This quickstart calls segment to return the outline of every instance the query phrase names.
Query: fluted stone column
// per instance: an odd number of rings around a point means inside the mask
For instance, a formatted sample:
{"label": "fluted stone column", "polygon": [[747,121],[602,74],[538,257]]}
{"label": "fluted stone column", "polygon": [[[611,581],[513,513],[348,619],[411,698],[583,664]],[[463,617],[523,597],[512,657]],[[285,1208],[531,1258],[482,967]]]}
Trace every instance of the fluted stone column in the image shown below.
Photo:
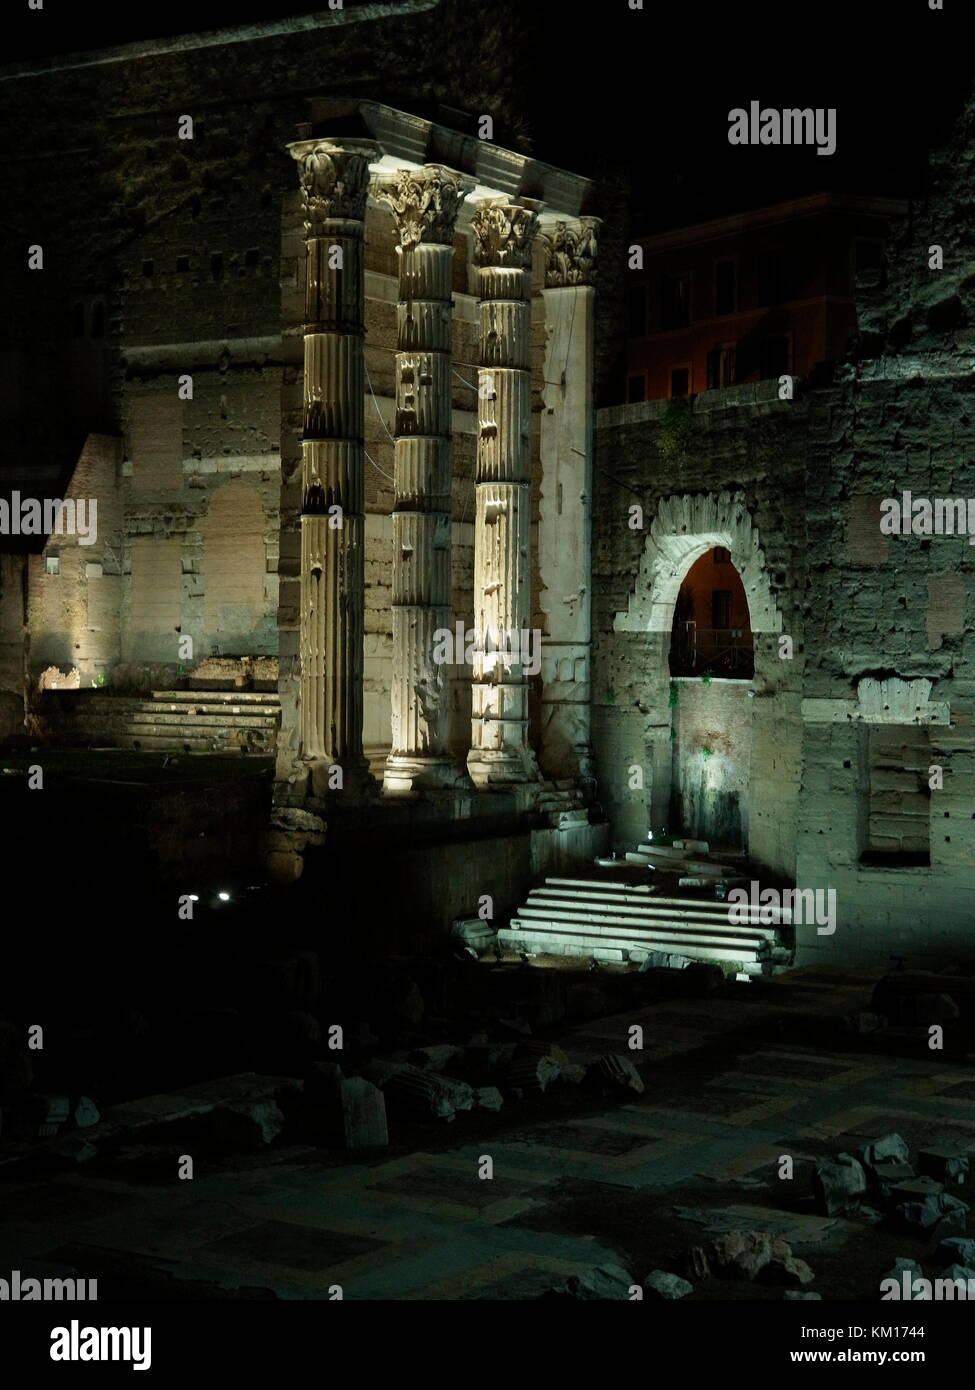
{"label": "fluted stone column", "polygon": [[384,789],[393,794],[470,783],[449,752],[449,665],[437,659],[437,632],[451,628],[451,486],[452,476],[451,299],[454,228],[459,207],[475,182],[442,166],[432,165],[416,170],[402,170],[375,185],[375,197],[391,206],[396,221],[399,285],[396,391],[392,598],[393,662],[391,693],[392,749],[385,768]]}
{"label": "fluted stone column", "polygon": [[480,347],[476,489],[474,607],[475,643],[472,697],[472,745],[467,759],[471,776],[479,786],[536,781],[538,772],[528,740],[529,694],[522,643],[531,644],[531,404],[530,335],[531,256],[540,205],[531,200],[490,199],[480,205],[472,218],[479,283]]}
{"label": "fluted stone column", "polygon": [[540,470],[538,540],[539,607],[543,616],[539,759],[544,775],[556,779],[591,777],[590,724],[591,670],[591,517],[593,453],[593,279],[599,219],[586,217],[570,222],[560,220],[543,227],[540,237],[546,254],[544,299],[546,339],[540,432]]}
{"label": "fluted stone column", "polygon": [[300,734],[302,759],[310,763],[314,792],[368,784],[368,768],[363,753],[364,506],[363,477],[364,394],[363,346],[364,304],[363,232],[371,162],[381,155],[376,144],[360,140],[310,139],[288,145],[298,164],[304,200],[307,268],[304,346],[304,419],[302,443],[301,590],[300,641]]}

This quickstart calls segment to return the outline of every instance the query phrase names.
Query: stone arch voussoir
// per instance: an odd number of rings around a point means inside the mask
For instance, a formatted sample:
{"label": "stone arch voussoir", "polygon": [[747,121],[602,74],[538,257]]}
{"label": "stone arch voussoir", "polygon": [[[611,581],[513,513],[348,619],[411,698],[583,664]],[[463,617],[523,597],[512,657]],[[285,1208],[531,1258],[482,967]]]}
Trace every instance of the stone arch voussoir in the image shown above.
{"label": "stone arch voussoir", "polygon": [[615,615],[614,631],[670,632],[678,591],[690,567],[701,555],[718,545],[727,549],[742,581],[747,596],[752,632],[773,633],[782,632],[782,616],[774,600],[758,531],[740,493],[674,495],[662,498],[644,547],[637,580],[626,607]]}

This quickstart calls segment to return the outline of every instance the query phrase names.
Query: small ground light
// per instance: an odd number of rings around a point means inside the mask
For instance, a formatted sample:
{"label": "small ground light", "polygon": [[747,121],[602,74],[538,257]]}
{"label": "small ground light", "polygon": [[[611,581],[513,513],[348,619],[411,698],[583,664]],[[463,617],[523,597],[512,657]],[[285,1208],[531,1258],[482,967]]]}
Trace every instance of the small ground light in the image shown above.
{"label": "small ground light", "polygon": [[226,892],[219,892],[218,897],[220,901],[226,902],[230,900],[230,894]]}
{"label": "small ground light", "polygon": [[199,896],[194,894],[189,896],[190,901],[195,902],[199,901]]}
{"label": "small ground light", "polygon": [[737,982],[746,982],[750,981],[751,977],[748,973],[744,972],[738,972],[735,977]]}

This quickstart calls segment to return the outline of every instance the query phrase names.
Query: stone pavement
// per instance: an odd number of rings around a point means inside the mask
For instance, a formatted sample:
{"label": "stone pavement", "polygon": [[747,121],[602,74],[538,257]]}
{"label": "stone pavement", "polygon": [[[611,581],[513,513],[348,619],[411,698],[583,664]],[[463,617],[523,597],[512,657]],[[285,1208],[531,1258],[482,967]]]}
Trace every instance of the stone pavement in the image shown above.
{"label": "stone pavement", "polygon": [[[834,1252],[863,1231],[863,1223],[819,1216],[803,1196],[813,1160],[895,1130],[912,1144],[958,1142],[975,1153],[975,1083],[970,1068],[927,1052],[924,1031],[898,1042],[899,1057],[840,1031],[839,1018],[867,1001],[874,976],[867,972],[808,969],[714,998],[676,998],[565,1030],[559,1042],[577,1061],[621,1051],[640,1064],[647,1090],[614,1105],[576,1091],[546,1117],[547,1095],[531,1106],[508,1100],[499,1115],[466,1112],[451,1126],[426,1125],[428,1148],[341,1165],[315,1150],[274,1146],[256,1158],[215,1162],[199,1153],[193,1181],[175,1181],[175,1153],[139,1152],[130,1164],[96,1162],[44,1180],[8,1178],[0,1188],[6,1213],[0,1237],[0,1269],[51,1273],[54,1266],[105,1281],[103,1297],[128,1290],[132,1296],[326,1298],[336,1284],[346,1299],[513,1299],[534,1297],[566,1276],[603,1262],[634,1264],[628,1225],[641,1223],[649,1252],[693,1244],[705,1226],[774,1229],[815,1265],[817,1248]],[[795,1160],[795,1185],[778,1181],[778,1160],[785,1153]],[[644,1028],[644,1052],[628,1053],[628,1029],[636,1022]],[[493,1159],[493,1179],[477,1177],[483,1156]],[[870,1232],[871,1243],[882,1251],[880,1232]]]}

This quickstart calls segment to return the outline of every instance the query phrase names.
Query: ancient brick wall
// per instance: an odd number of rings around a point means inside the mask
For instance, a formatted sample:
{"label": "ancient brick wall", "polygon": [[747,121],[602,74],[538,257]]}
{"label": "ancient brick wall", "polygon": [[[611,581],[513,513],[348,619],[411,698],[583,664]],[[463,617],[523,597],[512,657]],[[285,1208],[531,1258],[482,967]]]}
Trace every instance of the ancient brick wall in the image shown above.
{"label": "ancient brick wall", "polygon": [[[932,197],[896,230],[885,275],[859,287],[859,332],[855,354],[829,381],[800,381],[793,401],[759,401],[739,387],[698,397],[684,420],[664,403],[607,409],[598,416],[594,559],[596,666],[594,711],[600,796],[627,837],[654,821],[653,781],[664,779],[666,633],[618,629],[618,617],[649,582],[640,565],[649,528],[665,497],[739,493],[760,539],[770,590],[794,649],[791,661],[777,661],[775,634],[758,640],[748,803],[750,849],[757,865],[808,886],[836,890],[838,926],[831,936],[808,924],[797,929],[800,960],[824,956],[885,960],[892,952],[951,951],[968,940],[975,902],[975,714],[973,581],[975,552],[966,535],[885,535],[879,526],[884,498],[975,499],[975,425],[972,411],[975,303],[969,188],[975,159],[975,107],[969,104],[948,147],[935,155]],[[626,791],[626,768],[640,762],[648,769],[647,791]],[[626,512],[633,502],[644,507],[644,529],[628,530]]]}

